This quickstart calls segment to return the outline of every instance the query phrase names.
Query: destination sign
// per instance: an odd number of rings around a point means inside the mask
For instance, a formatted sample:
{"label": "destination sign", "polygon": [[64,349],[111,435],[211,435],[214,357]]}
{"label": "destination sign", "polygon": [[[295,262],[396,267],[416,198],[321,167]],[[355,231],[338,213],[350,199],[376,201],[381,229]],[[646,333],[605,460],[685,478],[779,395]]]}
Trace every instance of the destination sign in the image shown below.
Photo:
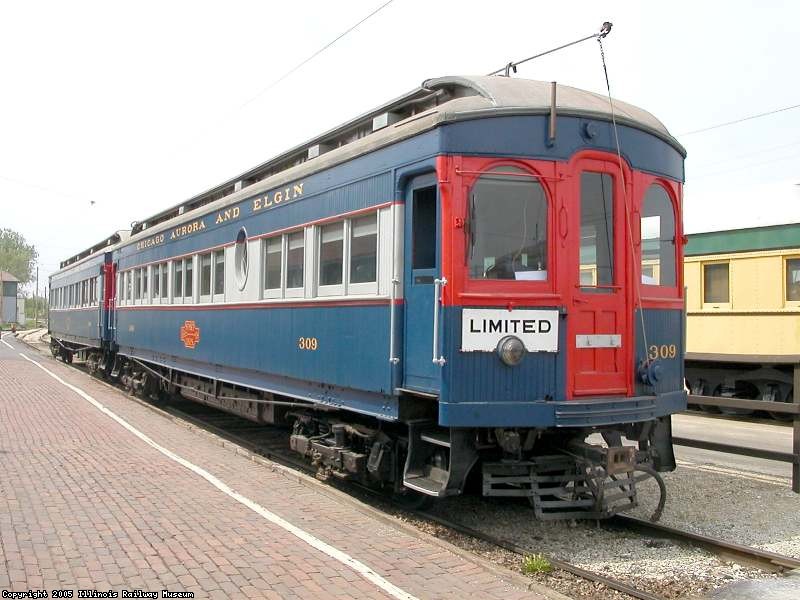
{"label": "destination sign", "polygon": [[557,310],[522,310],[490,309],[464,309],[462,313],[462,351],[495,351],[501,338],[512,335],[520,339],[528,352],[558,352],[558,332],[559,314]]}

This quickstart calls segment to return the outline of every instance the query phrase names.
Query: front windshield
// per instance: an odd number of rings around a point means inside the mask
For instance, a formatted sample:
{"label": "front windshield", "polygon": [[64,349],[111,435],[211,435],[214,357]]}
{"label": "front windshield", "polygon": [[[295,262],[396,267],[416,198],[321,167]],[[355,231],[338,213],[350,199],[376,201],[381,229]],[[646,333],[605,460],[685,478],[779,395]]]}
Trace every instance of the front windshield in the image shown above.
{"label": "front windshield", "polygon": [[474,279],[504,279],[542,281],[547,279],[547,204],[543,187],[532,175],[516,167],[502,166],[488,171],[477,180],[470,193],[469,204],[469,239],[468,258],[470,277]]}

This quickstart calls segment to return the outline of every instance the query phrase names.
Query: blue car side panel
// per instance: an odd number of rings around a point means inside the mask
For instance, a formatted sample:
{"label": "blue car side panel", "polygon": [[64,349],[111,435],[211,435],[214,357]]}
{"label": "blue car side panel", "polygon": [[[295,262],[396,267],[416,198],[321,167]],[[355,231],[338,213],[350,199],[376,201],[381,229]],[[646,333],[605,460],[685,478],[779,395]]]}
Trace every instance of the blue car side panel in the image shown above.
{"label": "blue car side panel", "polygon": [[[117,317],[118,343],[122,354],[160,356],[155,362],[182,362],[193,365],[192,372],[208,377],[236,381],[235,374],[249,372],[253,382],[259,378],[254,374],[264,375],[261,387],[278,393],[269,383],[289,378],[297,382],[305,381],[340,389],[335,395],[347,406],[345,390],[360,390],[372,400],[370,407],[381,416],[397,416],[383,406],[391,394],[391,366],[387,359],[389,310],[388,304],[375,306],[322,306],[286,308],[271,306],[252,308],[227,307],[223,310],[185,309],[119,309]],[[199,341],[194,348],[188,348],[181,339],[181,327],[191,320],[199,331]],[[300,349],[299,338],[316,338],[317,350]]]}
{"label": "blue car side panel", "polygon": [[[94,347],[100,347],[102,342],[109,339],[105,319],[105,311],[102,300],[103,296],[102,277],[98,292],[100,300],[100,306],[82,308],[60,309],[52,309],[49,314],[49,328],[52,335],[56,338]],[[106,255],[102,254],[78,265],[73,269],[52,276],[50,280],[51,290],[70,285],[101,275],[101,268],[105,261]]]}
{"label": "blue car side panel", "polygon": [[101,322],[102,316],[100,306],[91,308],[51,311],[49,320],[51,335],[60,339],[98,348],[102,341],[102,329]]}
{"label": "blue car side panel", "polygon": [[[636,339],[635,368],[647,357],[653,346],[660,351],[666,350],[667,357],[656,358],[660,377],[655,383],[654,388],[646,386],[637,380],[637,386],[636,393],[652,393],[653,389],[658,393],[670,390],[682,389],[684,377],[683,346],[683,329],[684,325],[683,310],[645,309],[643,313],[646,338],[642,335],[642,313],[637,309],[635,316]],[[675,346],[675,354],[671,355],[669,346]]]}

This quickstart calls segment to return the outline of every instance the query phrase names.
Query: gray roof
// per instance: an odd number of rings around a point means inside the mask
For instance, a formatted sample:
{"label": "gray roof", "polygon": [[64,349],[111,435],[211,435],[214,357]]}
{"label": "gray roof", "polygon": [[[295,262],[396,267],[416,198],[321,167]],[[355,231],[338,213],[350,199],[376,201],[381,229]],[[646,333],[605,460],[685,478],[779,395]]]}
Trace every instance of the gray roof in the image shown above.
{"label": "gray roof", "polygon": [[[450,76],[426,80],[422,87],[432,90],[458,86],[468,90],[472,90],[485,100],[489,109],[521,109],[528,113],[548,113],[551,105],[551,82],[547,82],[498,76]],[[612,116],[608,97],[603,95],[557,83],[556,104],[556,112],[560,115],[586,116],[610,121]],[[647,130],[663,138],[681,150],[684,150],[662,123],[649,112],[628,103],[613,99],[615,117],[618,122]]]}
{"label": "gray roof", "polygon": [[11,273],[3,271],[0,271],[0,281],[5,282],[19,282],[21,281],[11,274]]}
{"label": "gray roof", "polygon": [[[447,122],[508,114],[546,114],[550,112],[551,83],[499,76],[451,76],[426,80],[420,87],[413,90],[285,152],[225,182],[135,224],[131,233],[132,240],[149,235],[188,218],[189,213],[198,216],[274,187],[279,186],[366,153],[413,136]],[[611,121],[611,110],[607,96],[558,84],[556,98],[556,114],[561,115],[586,117]],[[685,150],[658,119],[648,112],[625,102],[614,100],[616,122],[646,131],[664,140],[685,156]],[[389,113],[392,117],[384,126],[376,128],[373,120]]]}

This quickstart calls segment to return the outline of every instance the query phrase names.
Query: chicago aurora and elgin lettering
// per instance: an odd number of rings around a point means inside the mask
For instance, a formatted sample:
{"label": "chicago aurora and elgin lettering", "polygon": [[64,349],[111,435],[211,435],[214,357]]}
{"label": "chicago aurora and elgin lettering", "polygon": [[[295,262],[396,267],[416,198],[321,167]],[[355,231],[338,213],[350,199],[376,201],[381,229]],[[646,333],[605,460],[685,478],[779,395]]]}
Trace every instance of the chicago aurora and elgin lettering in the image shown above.
{"label": "chicago aurora and elgin lettering", "polygon": [[[303,195],[304,182],[300,182],[288,187],[261,195],[249,201],[241,206],[250,206],[251,214],[270,209],[295,200]],[[205,217],[176,227],[168,232],[158,234],[136,243],[136,250],[142,250],[163,244],[167,239],[173,240],[193,234],[206,229]],[[240,206],[235,206],[219,211],[214,218],[214,224],[218,225],[239,218],[242,210]]]}

